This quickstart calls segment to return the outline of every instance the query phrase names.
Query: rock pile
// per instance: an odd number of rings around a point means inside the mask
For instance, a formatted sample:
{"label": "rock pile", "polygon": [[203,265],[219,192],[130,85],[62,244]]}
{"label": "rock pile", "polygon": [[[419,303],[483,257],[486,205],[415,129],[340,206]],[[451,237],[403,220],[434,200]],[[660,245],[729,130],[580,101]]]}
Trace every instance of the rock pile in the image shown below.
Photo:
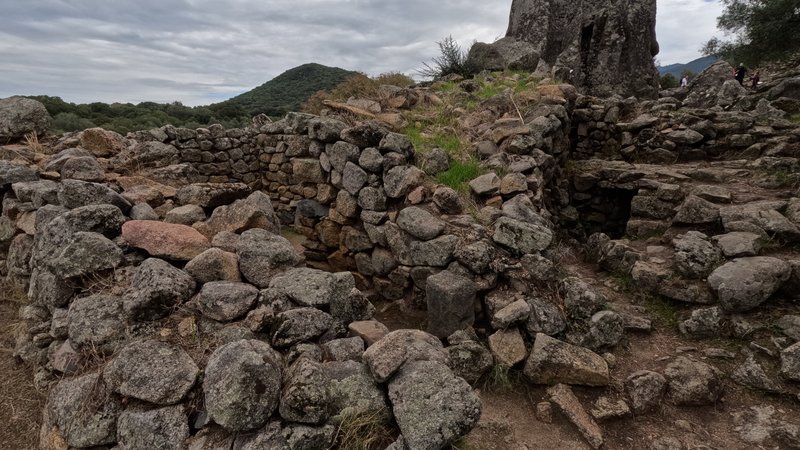
{"label": "rock pile", "polygon": [[[733,102],[700,108],[673,96],[646,102],[579,95],[571,85],[546,84],[535,88],[540,104],[516,114],[504,102],[458,119],[473,132],[475,156],[484,172],[464,185],[467,195],[430,177],[453,163],[442,150],[419,156],[408,138],[372,120],[352,126],[336,118],[293,113],[283,119],[241,130],[165,128],[121,136],[95,129],[62,138],[50,156],[0,150],[0,186],[3,196],[0,236],[5,259],[3,275],[27,285],[29,302],[20,312],[28,328],[18,341],[16,356],[35,367],[35,382],[50,391],[41,437],[43,448],[232,448],[323,449],[332,446],[339,430],[357,417],[377,418],[389,431],[388,449],[441,449],[468,433],[480,420],[482,403],[472,387],[489,373],[520,372],[530,384],[551,385],[537,409],[543,421],[555,410],[566,417],[593,449],[604,445],[603,422],[662,413],[665,402],[676,408],[719,405],[734,384],[780,396],[794,396],[800,375],[800,320],[791,308],[800,284],[799,263],[791,247],[800,240],[800,218],[796,188],[798,129],[766,97],[753,102],[735,92]],[[683,347],[644,364],[619,364],[617,348],[656,330],[701,346],[710,337],[750,341],[738,354],[722,348]],[[800,428],[776,419],[765,409],[738,414],[747,443],[793,442]],[[425,329],[390,329],[375,317],[390,307],[426,309]],[[596,266],[605,286],[575,269],[564,241],[580,238],[586,259]],[[641,306],[642,301],[668,305],[679,312],[665,319]],[[678,445],[663,437],[653,445]],[[760,441],[749,426],[758,421]]]}

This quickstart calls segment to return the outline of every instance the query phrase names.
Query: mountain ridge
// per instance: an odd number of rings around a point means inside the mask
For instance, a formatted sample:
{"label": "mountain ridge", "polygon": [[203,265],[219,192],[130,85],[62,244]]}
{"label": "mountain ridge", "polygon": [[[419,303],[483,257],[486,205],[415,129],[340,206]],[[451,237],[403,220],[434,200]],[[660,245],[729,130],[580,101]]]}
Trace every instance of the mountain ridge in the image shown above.
{"label": "mountain ridge", "polygon": [[685,69],[697,74],[701,72],[720,59],[719,57],[713,56],[705,56],[686,63],[676,63],[665,66],[661,66],[657,68],[661,77],[669,73],[679,79]]}

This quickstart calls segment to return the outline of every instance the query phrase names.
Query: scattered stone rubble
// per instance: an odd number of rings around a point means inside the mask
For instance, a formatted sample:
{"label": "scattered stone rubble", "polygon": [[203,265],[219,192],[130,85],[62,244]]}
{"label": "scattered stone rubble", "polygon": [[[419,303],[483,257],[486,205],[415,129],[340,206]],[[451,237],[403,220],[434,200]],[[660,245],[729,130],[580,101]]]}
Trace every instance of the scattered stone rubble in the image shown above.
{"label": "scattered stone rubble", "polygon": [[[791,248],[800,238],[797,185],[800,132],[764,95],[755,103],[747,96],[697,109],[672,96],[645,102],[614,97],[605,100],[579,95],[570,85],[545,85],[542,106],[518,119],[501,108],[488,113],[475,149],[488,173],[471,181],[469,194],[480,209],[466,214],[461,194],[432,180],[408,138],[372,120],[350,126],[336,117],[291,113],[285,119],[240,130],[163,128],[122,136],[96,129],[62,137],[49,156],[34,154],[19,146],[0,147],[0,187],[4,191],[0,235],[5,253],[4,276],[27,285],[29,302],[19,313],[28,328],[19,338],[15,356],[33,366],[35,383],[50,392],[41,433],[42,448],[231,448],[326,449],[336,440],[336,430],[354,416],[380,417],[393,431],[395,449],[439,449],[467,434],[481,418],[481,401],[473,387],[496,365],[521,371],[532,384],[552,385],[540,410],[562,413],[594,449],[604,445],[603,422],[656,413],[665,401],[677,408],[719,404],[729,383],[793,398],[800,375],[800,318],[783,313],[768,330],[754,316],[798,298],[800,261]],[[754,339],[741,355],[709,347],[706,354],[733,359],[736,367],[727,374],[712,360],[689,353],[666,358],[663,365],[618,373],[614,351],[634,334],[653,331],[653,316],[609,301],[604,289],[565,268],[560,258],[561,239],[580,239],[587,259],[618,279],[629,280],[638,292],[686,306],[676,328],[699,345],[710,338]],[[741,428],[745,442],[798,442],[800,428],[755,409],[738,417],[760,429]],[[424,330],[390,329],[375,319],[375,305],[389,301],[428,311]],[[598,394],[591,412],[569,386],[587,386]]]}

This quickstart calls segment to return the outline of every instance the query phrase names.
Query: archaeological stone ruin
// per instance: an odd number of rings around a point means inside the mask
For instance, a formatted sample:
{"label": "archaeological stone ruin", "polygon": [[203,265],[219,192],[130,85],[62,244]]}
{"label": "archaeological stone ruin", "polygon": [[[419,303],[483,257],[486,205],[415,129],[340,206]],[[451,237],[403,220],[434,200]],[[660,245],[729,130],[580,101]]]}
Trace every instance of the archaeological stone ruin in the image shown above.
{"label": "archaeological stone ruin", "polygon": [[[18,98],[0,100],[0,270],[5,291],[22,293],[14,355],[46,397],[39,438],[40,449],[283,449],[376,448],[399,450],[463,449],[479,440],[510,449],[529,428],[555,448],[707,449],[712,448],[800,448],[800,252],[800,67],[778,72],[754,92],[729,79],[732,67],[719,61],[685,88],[658,92],[653,63],[655,2],[582,2],[576,13],[566,2],[514,1],[508,36],[481,55],[495,69],[538,68],[557,77],[486,71],[471,79],[408,87],[382,86],[375,98],[328,104],[322,115],[293,112],[275,121],[261,116],[242,129],[164,127],[121,135],[96,128],[45,139],[47,116],[36,101]],[[429,109],[450,114],[450,125],[468,141],[468,156],[417,147],[404,129]],[[473,160],[480,171],[460,185],[441,177]],[[525,88],[477,99],[476,86],[506,82]],[[528,406],[532,415],[494,435],[492,429]],[[362,430],[380,430],[368,448],[347,439]]]}

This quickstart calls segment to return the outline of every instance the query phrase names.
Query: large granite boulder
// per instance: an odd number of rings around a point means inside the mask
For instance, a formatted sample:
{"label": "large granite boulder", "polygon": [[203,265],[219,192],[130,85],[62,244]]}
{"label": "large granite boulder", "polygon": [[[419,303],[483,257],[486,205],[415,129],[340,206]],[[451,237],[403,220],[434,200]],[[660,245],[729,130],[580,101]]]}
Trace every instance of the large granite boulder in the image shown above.
{"label": "large granite boulder", "polygon": [[718,61],[703,71],[690,83],[686,97],[683,101],[684,105],[696,108],[708,108],[716,106],[718,101],[719,96],[726,81],[732,80],[733,67],[725,61]]}
{"label": "large granite boulder", "polygon": [[435,361],[414,361],[403,367],[389,383],[389,395],[394,415],[409,449],[434,450],[443,448],[467,433],[477,424],[481,414],[481,401],[464,379],[455,376],[445,364]]}
{"label": "large granite boulder", "polygon": [[174,307],[189,299],[194,292],[197,284],[190,275],[162,260],[150,257],[139,266],[134,276],[130,287],[126,292],[123,298],[123,307],[128,318],[134,321],[146,321],[159,319],[167,316]]}
{"label": "large granite boulder", "polygon": [[537,71],[550,72],[593,95],[606,96],[613,94],[632,95],[639,97],[656,97],[658,89],[658,73],[652,60],[659,50],[655,32],[656,14],[656,0],[633,2],[626,0],[612,0],[601,2],[585,2],[577,3],[567,0],[558,0],[547,2],[536,0],[514,0],[511,8],[510,21],[506,37],[532,44],[537,50],[541,58],[537,67]]}
{"label": "large granite boulder", "polygon": [[120,400],[111,393],[97,373],[82,376],[77,378],[61,380],[51,391],[49,396],[46,415],[63,433],[66,441],[63,447],[84,448],[116,443],[117,422],[122,406]]}
{"label": "large granite boulder", "polygon": [[128,449],[170,449],[179,448],[185,439],[189,437],[189,431],[188,418],[181,404],[162,408],[149,410],[143,407],[131,408],[120,414],[117,426],[117,433],[119,448]]}
{"label": "large granite boulder", "polygon": [[282,357],[265,342],[254,340],[240,340],[218,348],[211,356],[206,368],[203,386],[205,395],[205,404],[210,417],[218,424],[230,431],[245,431],[254,430],[264,425],[278,406],[281,388],[282,370]]}
{"label": "large granite boulder", "polygon": [[750,257],[736,259],[716,269],[708,278],[709,286],[716,292],[722,308],[727,312],[737,312],[750,310],[760,305],[770,297],[790,278],[792,271],[791,266],[783,260],[771,257]]}
{"label": "large granite boulder", "polygon": [[182,400],[196,380],[199,370],[189,355],[182,349],[154,340],[141,340],[127,345],[103,370],[103,379],[112,390],[125,396],[160,405],[174,404]]}
{"label": "large granite boulder", "polygon": [[290,269],[302,262],[302,258],[287,239],[260,228],[256,228],[243,232],[236,244],[236,252],[239,258],[240,271],[246,280],[260,288],[267,288],[273,277]]}
{"label": "large granite boulder", "polygon": [[276,233],[280,231],[280,223],[274,211],[270,197],[258,190],[244,199],[238,200],[231,204],[217,207],[206,222],[196,224],[195,228],[210,239],[220,232],[225,231],[240,233],[250,229],[259,228],[268,230]]}
{"label": "large granite boulder", "polygon": [[21,139],[27,134],[35,133],[37,135],[43,135],[48,129],[50,118],[48,113],[43,104],[35,100],[17,96],[8,98],[0,99],[0,143]]}

